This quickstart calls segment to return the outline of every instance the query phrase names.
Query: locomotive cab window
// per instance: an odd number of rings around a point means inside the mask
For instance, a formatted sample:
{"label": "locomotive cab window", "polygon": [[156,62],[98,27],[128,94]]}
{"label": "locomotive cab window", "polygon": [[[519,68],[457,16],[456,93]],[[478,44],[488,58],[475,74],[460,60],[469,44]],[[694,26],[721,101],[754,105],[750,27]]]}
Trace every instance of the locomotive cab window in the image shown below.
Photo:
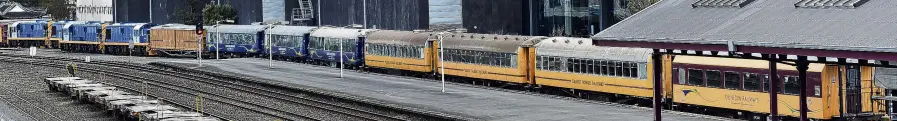
{"label": "locomotive cab window", "polygon": [[783,93],[786,94],[800,94],[801,88],[800,90],[799,84],[800,82],[797,77],[791,76],[786,76],[784,79],[784,88]]}
{"label": "locomotive cab window", "polygon": [[694,69],[688,69],[688,84],[690,85],[703,86],[704,84],[704,73],[702,70]]}
{"label": "locomotive cab window", "polygon": [[725,81],[724,85],[726,89],[733,89],[735,90],[742,89],[741,80],[741,76],[739,73],[735,72],[725,72]]}
{"label": "locomotive cab window", "polygon": [[719,71],[706,71],[706,85],[709,87],[722,87],[722,73]]}

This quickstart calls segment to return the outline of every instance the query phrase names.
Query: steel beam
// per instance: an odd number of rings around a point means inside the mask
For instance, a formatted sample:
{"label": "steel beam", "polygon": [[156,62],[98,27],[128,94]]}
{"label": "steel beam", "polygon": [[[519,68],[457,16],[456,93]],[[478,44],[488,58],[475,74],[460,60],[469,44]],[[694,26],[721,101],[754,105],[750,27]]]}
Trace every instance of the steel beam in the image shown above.
{"label": "steel beam", "polygon": [[800,121],[808,121],[807,112],[808,112],[807,103],[807,93],[806,95],[807,90],[806,90],[808,82],[807,81],[807,75],[808,65],[809,63],[806,56],[798,56],[798,61],[795,63],[797,64],[798,76],[800,96],[799,95],[800,106],[799,110],[800,114]]}
{"label": "steel beam", "polygon": [[769,60],[769,77],[768,75],[769,81],[769,87],[767,87],[768,93],[769,91],[770,100],[769,104],[770,108],[770,114],[769,119],[772,121],[778,121],[778,104],[777,93],[779,89],[778,88],[780,83],[779,82],[777,74],[777,65],[778,59],[777,55],[773,54],[764,54],[763,56]]}
{"label": "steel beam", "polygon": [[663,55],[664,54],[660,53],[658,49],[654,49],[654,52],[652,53],[653,73],[653,83],[654,93],[653,104],[655,119],[655,121],[662,121],[661,110],[662,112],[662,105],[661,101],[663,97],[662,94],[663,89],[662,88],[663,83],[662,82],[663,60],[662,62]]}

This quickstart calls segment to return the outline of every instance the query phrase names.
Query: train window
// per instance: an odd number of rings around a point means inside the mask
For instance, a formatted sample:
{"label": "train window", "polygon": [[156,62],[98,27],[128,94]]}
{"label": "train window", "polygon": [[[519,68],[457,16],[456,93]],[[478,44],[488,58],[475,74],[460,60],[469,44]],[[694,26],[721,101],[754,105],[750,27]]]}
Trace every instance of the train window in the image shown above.
{"label": "train window", "polygon": [[639,72],[640,74],[638,67],[639,69],[639,65],[640,64],[632,62],[634,63],[630,63],[630,69],[629,67],[630,77],[633,78],[638,78],[639,76]]}
{"label": "train window", "polygon": [[578,65],[578,63],[576,59],[574,58],[568,58],[567,60],[566,58],[567,62],[566,67],[568,71],[574,73],[578,73],[578,70],[576,69]]}
{"label": "train window", "polygon": [[615,76],[619,77],[623,77],[623,62],[616,61],[614,62],[615,66],[614,68],[615,70]]}
{"label": "train window", "polygon": [[518,67],[517,62],[518,64],[517,58],[518,60],[517,55],[518,54],[508,54],[509,58],[510,67]]}
{"label": "train window", "polygon": [[705,72],[706,82],[707,80],[706,85],[709,87],[722,87],[722,73],[719,71],[707,71]]}
{"label": "train window", "polygon": [[799,94],[801,90],[799,86],[799,82],[800,83],[797,77],[790,76],[786,76],[784,79],[784,88],[783,93],[786,94]]}
{"label": "train window", "polygon": [[620,63],[622,64],[621,73],[622,71],[622,77],[629,77],[631,76],[630,69],[628,69],[632,67],[631,66],[628,62],[624,62]]}
{"label": "train window", "polygon": [[593,64],[591,67],[593,71],[592,74],[597,75],[601,75],[600,72],[600,60],[591,60],[593,61],[592,65]]}
{"label": "train window", "polygon": [[586,63],[584,67],[586,71],[587,74],[594,74],[595,70],[594,72],[594,65],[595,67],[594,60],[590,59],[589,59],[585,61],[587,62]]}
{"label": "train window", "polygon": [[491,52],[490,56],[488,57],[493,58],[489,60],[492,62],[492,65],[506,66],[506,64],[502,62],[509,58],[506,57],[504,53],[499,53]]}
{"label": "train window", "polygon": [[726,72],[724,73],[725,77],[724,76],[725,80],[724,85],[726,89],[732,89],[734,90],[743,89],[742,85],[741,84],[741,74],[740,74],[736,72]]}
{"label": "train window", "polygon": [[565,65],[564,61],[562,61],[560,57],[551,57],[552,59],[553,64],[551,66],[552,70],[554,70],[558,72],[565,72]]}
{"label": "train window", "polygon": [[686,82],[687,78],[685,69],[681,68],[673,68],[673,70],[678,70],[678,84],[686,84],[687,80]]}
{"label": "train window", "polygon": [[607,61],[601,60],[602,61],[598,62],[598,75],[607,75]]}
{"label": "train window", "polygon": [[698,85],[703,86],[704,84],[704,73],[702,70],[692,69],[688,69],[688,84],[691,85]]}
{"label": "train window", "polygon": [[759,75],[754,73],[745,73],[744,76],[743,90],[753,91],[757,91],[761,90],[761,86],[760,85],[761,79]]}
{"label": "train window", "polygon": [[492,65],[489,63],[492,59],[489,56],[492,54],[488,52],[484,52],[480,51],[478,53],[478,61],[476,63],[484,65]]}
{"label": "train window", "polygon": [[536,69],[540,70],[544,70],[544,60],[545,62],[544,56],[536,56]]}

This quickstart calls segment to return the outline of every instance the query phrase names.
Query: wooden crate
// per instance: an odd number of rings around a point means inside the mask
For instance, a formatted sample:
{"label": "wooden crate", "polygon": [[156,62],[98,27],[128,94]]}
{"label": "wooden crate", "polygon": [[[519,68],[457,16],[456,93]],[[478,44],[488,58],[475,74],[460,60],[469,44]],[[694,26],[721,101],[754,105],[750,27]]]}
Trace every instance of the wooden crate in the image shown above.
{"label": "wooden crate", "polygon": [[176,49],[176,45],[174,40],[175,36],[175,30],[153,29],[155,30],[151,30],[150,37],[150,44],[152,49]]}
{"label": "wooden crate", "polygon": [[204,42],[202,39],[204,38],[200,35],[196,35],[194,30],[178,30],[175,35],[176,35],[176,49],[179,50],[201,50],[205,48],[202,48],[205,43],[197,43],[200,42]]}

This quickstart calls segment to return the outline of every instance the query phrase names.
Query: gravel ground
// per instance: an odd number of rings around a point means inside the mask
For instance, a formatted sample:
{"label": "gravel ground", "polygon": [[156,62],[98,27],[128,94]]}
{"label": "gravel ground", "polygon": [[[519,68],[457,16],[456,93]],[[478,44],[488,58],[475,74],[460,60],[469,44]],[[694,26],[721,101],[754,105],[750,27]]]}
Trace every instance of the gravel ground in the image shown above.
{"label": "gravel ground", "polygon": [[33,67],[27,64],[23,64],[0,62],[0,93],[0,97],[5,109],[0,110],[4,117],[14,121],[29,121],[33,120],[44,121],[60,120],[69,121],[79,120],[90,121],[111,121],[115,119],[110,115],[106,115],[103,109],[87,104],[78,102],[61,93],[51,92],[47,90],[47,86],[43,81],[44,78],[52,76],[66,76],[65,71],[57,68],[43,67]]}

